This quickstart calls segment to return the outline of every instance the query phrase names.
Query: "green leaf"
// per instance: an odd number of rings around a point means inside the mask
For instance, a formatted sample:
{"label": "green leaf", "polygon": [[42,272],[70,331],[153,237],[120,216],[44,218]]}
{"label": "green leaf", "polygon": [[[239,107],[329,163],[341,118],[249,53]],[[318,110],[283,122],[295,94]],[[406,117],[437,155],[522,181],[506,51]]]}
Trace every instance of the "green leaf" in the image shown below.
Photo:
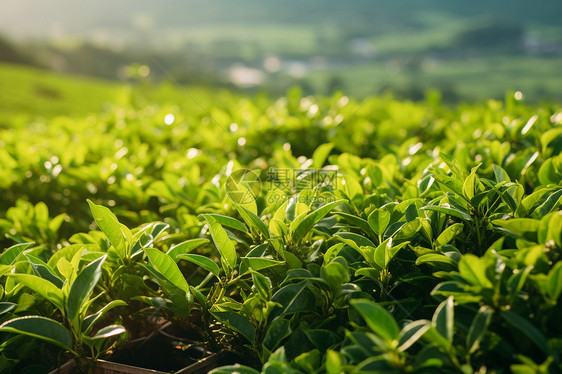
{"label": "green leaf", "polygon": [[348,174],[343,177],[341,181],[342,189],[345,193],[349,199],[353,201],[357,197],[363,196],[363,190],[360,183],[353,176]]}
{"label": "green leaf", "polygon": [[213,217],[212,218],[223,226],[229,227],[243,232],[248,232],[247,228],[243,223],[238,220],[234,218],[222,215],[209,213],[210,214],[202,214],[198,217],[202,217],[207,221],[209,221],[209,217]]}
{"label": "green leaf", "polygon": [[433,316],[432,325],[451,345],[453,338],[454,312],[454,305],[453,296],[450,296],[438,306]]}
{"label": "green leaf", "polygon": [[562,248],[562,210],[556,213],[552,213],[549,221],[548,226],[546,237],[546,242],[552,241],[559,247],[557,248]]}
{"label": "green leaf", "polygon": [[[162,274],[152,266],[143,264],[142,266],[150,273],[155,276],[163,291],[167,295],[171,302],[164,300],[164,305],[170,309],[180,317],[187,318],[189,315],[193,301],[191,293],[180,288],[174,284]],[[151,304],[155,298],[138,298],[142,301],[144,300]],[[188,290],[191,291],[191,286]],[[172,263],[177,266],[175,262]],[[195,295],[199,298],[198,294]]]}
{"label": "green leaf", "polygon": [[322,219],[336,207],[341,204],[345,200],[336,200],[325,204],[314,211],[315,212],[309,213],[314,215],[315,217],[315,223],[319,222]]}
{"label": "green leaf", "polygon": [[302,263],[297,256],[290,252],[286,250],[283,250],[282,255],[283,258],[289,267],[293,269],[301,268],[302,267]]}
{"label": "green leaf", "polygon": [[241,216],[249,227],[254,228],[258,232],[262,234],[266,239],[269,238],[269,231],[267,227],[263,222],[256,214],[242,206],[235,203],[236,210],[237,209]]}
{"label": "green leaf", "polygon": [[286,264],[282,261],[274,260],[269,258],[259,257],[242,257],[241,260],[240,273],[245,274],[251,270],[258,271],[267,268],[271,267]]}
{"label": "green leaf", "polygon": [[560,180],[560,176],[555,166],[553,158],[548,158],[550,159],[545,160],[539,169],[538,174],[539,180],[542,185],[558,184]]}
{"label": "green leaf", "polygon": [[349,232],[342,232],[344,233],[339,233],[333,236],[334,238],[339,240],[361,253],[359,247],[365,246],[376,247],[374,243],[365,237],[361,235]]}
{"label": "green leaf", "polygon": [[539,206],[536,210],[537,211],[538,211],[541,217],[542,217],[553,211],[554,209],[560,205],[559,201],[562,197],[562,189],[560,189],[550,195],[549,196],[544,203]]}
{"label": "green leaf", "polygon": [[62,213],[51,219],[48,224],[48,227],[51,232],[57,232],[67,216],[67,214],[63,213]]}
{"label": "green leaf", "polygon": [[283,339],[289,336],[293,332],[290,326],[290,322],[286,319],[282,318],[278,318],[269,325],[263,342],[263,346],[272,352],[279,346]]}
{"label": "green leaf", "polygon": [[463,187],[463,193],[465,197],[469,200],[470,200],[474,197],[478,180],[476,173],[478,169],[482,164],[480,164],[473,168],[472,169],[470,175],[468,176],[464,182]]}
{"label": "green leaf", "polygon": [[488,266],[488,262],[484,258],[480,258],[472,254],[464,254],[458,264],[459,271],[462,277],[473,285],[477,285],[486,288],[491,288],[493,283],[489,280],[486,275],[486,271]]}
{"label": "green leaf", "polygon": [[318,209],[310,213],[308,213],[306,217],[293,228],[293,225],[291,225],[292,237],[293,242],[296,243],[310,231],[314,225],[327,215],[332,209],[343,202],[343,200],[337,200],[332,202],[331,202],[324,205]]}
{"label": "green leaf", "polygon": [[154,248],[144,248],[145,251],[151,264],[154,268],[157,271],[167,280],[173,285],[184,292],[189,292],[189,286],[175,261],[168,255]]}
{"label": "green leaf", "polygon": [[28,274],[17,274],[8,274],[9,277],[14,279],[17,282],[29,288],[47,300],[53,303],[60,311],[64,310],[64,306],[63,295],[62,291],[58,288],[52,283],[47,280],[37,276]]}
{"label": "green leaf", "polygon": [[442,213],[470,222],[472,220],[471,215],[458,209],[453,208],[445,206],[428,205],[423,207],[420,209],[427,210],[436,211]]}
{"label": "green leaf", "polygon": [[322,356],[321,352],[317,349],[313,349],[313,350],[303,353],[299,355],[295,358],[293,362],[305,372],[307,373],[311,373],[315,372],[320,365]]}
{"label": "green leaf", "polygon": [[182,254],[188,253],[200,246],[210,242],[208,239],[202,238],[198,238],[185,241],[176,245],[171,246],[167,253],[172,259],[177,259],[177,255]]}
{"label": "green leaf", "polygon": [[444,153],[440,152],[439,155],[443,161],[447,164],[452,172],[457,176],[463,179],[467,178],[466,177],[466,174],[464,170],[460,165],[458,161],[453,157]]}
{"label": "green leaf", "polygon": [[9,312],[14,309],[18,306],[18,304],[10,302],[0,302],[0,316]]}
{"label": "green leaf", "polygon": [[384,209],[376,209],[368,216],[368,222],[370,226],[376,235],[382,235],[390,223],[391,213]]}
{"label": "green leaf", "polygon": [[323,329],[308,329],[304,331],[304,332],[312,344],[318,349],[325,352],[328,348],[335,346],[341,342],[341,337],[335,332],[331,330]]}
{"label": "green leaf", "polygon": [[235,268],[237,260],[237,255],[235,247],[231,240],[229,238],[226,232],[220,223],[217,222],[214,218],[209,216],[207,219],[212,238],[218,250],[221,255],[221,259],[229,274]]}
{"label": "green leaf", "polygon": [[97,331],[95,335],[89,339],[96,340],[106,339],[123,333],[127,331],[126,330],[122,325],[111,325],[104,327]]}
{"label": "green leaf", "polygon": [[337,212],[338,215],[344,217],[344,219],[362,230],[362,231],[368,235],[375,236],[375,233],[367,221],[355,215],[342,212]]}
{"label": "green leaf", "polygon": [[219,368],[211,370],[208,374],[261,374],[258,371],[250,367],[237,364],[235,365],[227,366],[223,366]]}
{"label": "green leaf", "polygon": [[327,350],[326,353],[326,361],[325,366],[327,374],[340,374],[344,372],[342,369],[342,358],[339,353],[333,350]]}
{"label": "green leaf", "polygon": [[220,321],[226,325],[230,328],[236,331],[246,338],[250,343],[254,343],[255,337],[255,328],[251,322],[245,317],[240,314],[234,312],[228,311],[211,311],[212,314]]}
{"label": "green leaf", "polygon": [[549,145],[557,138],[562,136],[562,127],[556,127],[546,131],[542,134],[540,138],[541,144],[543,148],[543,153],[546,153],[546,150]]}
{"label": "green leaf", "polygon": [[106,313],[110,310],[116,307],[122,306],[126,306],[128,304],[121,300],[113,300],[102,308],[96,313],[90,315],[85,318],[82,327],[82,332],[87,334],[97,321]]}
{"label": "green leaf", "polygon": [[508,183],[512,182],[508,174],[504,169],[499,166],[495,164],[491,164],[494,172],[495,178],[498,183],[504,182]]}
{"label": "green leaf", "polygon": [[332,149],[334,148],[334,144],[332,143],[325,143],[316,148],[316,149],[313,154],[312,157],[313,162],[312,167],[316,169],[321,169],[325,162]]}
{"label": "green leaf", "polygon": [[487,306],[482,306],[477,313],[473,320],[469,329],[466,342],[466,346],[470,354],[474,353],[479,348],[479,344],[487,329],[491,321],[493,311],[494,310]]}
{"label": "green leaf", "polygon": [[557,300],[562,292],[562,262],[557,262],[550,271],[548,275],[547,292],[550,297],[553,301]]}
{"label": "green leaf", "polygon": [[218,279],[220,276],[220,269],[218,265],[213,261],[205,256],[194,254],[181,254],[176,257],[180,259],[186,260],[193,263],[197,265],[216,276]]}
{"label": "green leaf", "polygon": [[530,322],[526,319],[512,312],[508,311],[502,311],[501,315],[510,325],[524,335],[531,341],[539,348],[540,348],[545,355],[551,355],[552,351],[544,335]]}
{"label": "green leaf", "polygon": [[58,289],[62,288],[63,284],[63,280],[57,276],[51,268],[44,262],[40,259],[34,256],[28,254],[26,257],[31,265],[35,274],[42,278],[47,280],[54,284]]}
{"label": "green leaf", "polygon": [[[381,270],[387,268],[389,263],[400,249],[406,246],[410,242],[403,242],[395,246],[392,246],[393,242],[392,238],[388,238],[378,246],[374,249],[373,258],[375,263]],[[362,249],[366,247],[361,247]]]}
{"label": "green leaf", "polygon": [[[342,285],[350,280],[350,277],[346,262],[339,256],[336,260],[324,265],[320,268],[320,275],[328,284],[332,292],[335,293],[340,289]],[[336,261],[339,259],[344,261]]]}
{"label": "green leaf", "polygon": [[388,344],[398,339],[400,330],[396,322],[390,313],[380,305],[365,299],[355,299],[350,301],[350,304],[358,311],[372,331],[385,340]]}
{"label": "green leaf", "polygon": [[94,204],[91,200],[87,200],[96,223],[107,237],[121,259],[127,258],[127,239],[131,234],[125,232],[126,228],[120,224],[116,216],[107,208],[103,206]]}
{"label": "green leaf", "polygon": [[441,348],[446,351],[449,351],[451,347],[450,343],[444,336],[440,334],[434,326],[431,326],[425,333],[423,336],[423,339]]}
{"label": "green leaf", "polygon": [[436,244],[439,246],[446,244],[452,241],[455,237],[459,235],[463,232],[464,226],[462,223],[456,223],[448,227],[440,234],[436,240]]}
{"label": "green leaf", "polygon": [[261,297],[265,300],[269,300],[271,295],[272,284],[270,280],[266,277],[258,272],[252,271],[252,281],[255,288],[258,292]]}
{"label": "green leaf", "polygon": [[304,281],[299,283],[286,285],[277,291],[272,297],[272,301],[277,303],[281,306],[278,307],[271,313],[270,318],[275,318],[283,315],[304,312],[315,312],[315,298],[312,292],[307,287],[307,282]]}
{"label": "green leaf", "polygon": [[26,335],[43,340],[63,348],[69,351],[72,351],[73,342],[71,333],[65,327],[55,320],[40,316],[26,316],[10,320],[0,325],[0,331]]}
{"label": "green leaf", "polygon": [[537,232],[539,227],[540,221],[538,220],[527,218],[515,218],[507,220],[500,219],[492,221],[492,224],[502,227],[513,233],[522,237],[529,232],[533,233]]}
{"label": "green leaf", "polygon": [[398,350],[402,352],[406,350],[411,346],[424,335],[431,326],[430,322],[426,320],[419,320],[408,323],[400,332],[399,341],[399,345]]}
{"label": "green leaf", "polygon": [[407,222],[399,228],[399,229],[396,233],[396,238],[401,239],[405,239],[412,238],[422,227],[422,219],[418,217],[411,221]]}
{"label": "green leaf", "polygon": [[77,318],[102,274],[101,268],[107,256],[105,255],[87,265],[78,275],[72,284],[67,301],[67,311],[69,320],[73,321]]}
{"label": "green leaf", "polygon": [[443,191],[448,192],[446,191],[451,191],[460,196],[464,197],[463,192],[463,184],[458,177],[451,177],[446,175],[434,173],[432,176],[438,183]]}
{"label": "green leaf", "polygon": [[288,231],[292,234],[291,239],[293,243],[298,243],[306,234],[310,232],[315,223],[315,217],[314,212],[309,214],[303,213],[304,218],[300,220],[295,219],[291,224]]}
{"label": "green leaf", "polygon": [[27,243],[22,243],[14,245],[3,251],[0,257],[0,265],[10,265],[14,264],[15,260],[17,260],[22,253],[29,248],[34,244],[32,241]]}
{"label": "green leaf", "polygon": [[416,261],[416,265],[419,265],[425,263],[429,264],[437,268],[447,271],[457,269],[458,263],[453,259],[443,254],[439,253],[428,253],[418,257]]}

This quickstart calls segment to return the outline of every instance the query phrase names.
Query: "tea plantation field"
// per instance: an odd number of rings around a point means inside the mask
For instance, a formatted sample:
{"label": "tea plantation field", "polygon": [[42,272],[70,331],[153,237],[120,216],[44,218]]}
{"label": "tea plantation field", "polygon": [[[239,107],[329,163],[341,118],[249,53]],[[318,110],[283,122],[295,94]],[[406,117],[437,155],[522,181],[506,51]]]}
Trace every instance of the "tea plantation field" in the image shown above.
{"label": "tea plantation field", "polygon": [[[197,345],[212,352],[233,351],[241,355],[213,373],[560,373],[562,349],[562,211],[562,107],[558,105],[527,106],[521,96],[508,93],[505,100],[446,107],[434,92],[421,103],[398,101],[386,95],[361,103],[338,93],[331,97],[303,96],[297,88],[281,98],[247,97],[206,89],[188,88],[201,105],[173,85],[153,87],[143,82],[128,86],[50,75],[46,77],[34,70],[17,68],[19,75],[0,73],[2,85],[22,94],[18,101],[10,94],[0,106],[0,373],[46,373],[71,359],[110,357],[120,346],[154,333],[167,320],[177,335],[192,341],[178,350]],[[38,105],[34,95],[44,95]]]}

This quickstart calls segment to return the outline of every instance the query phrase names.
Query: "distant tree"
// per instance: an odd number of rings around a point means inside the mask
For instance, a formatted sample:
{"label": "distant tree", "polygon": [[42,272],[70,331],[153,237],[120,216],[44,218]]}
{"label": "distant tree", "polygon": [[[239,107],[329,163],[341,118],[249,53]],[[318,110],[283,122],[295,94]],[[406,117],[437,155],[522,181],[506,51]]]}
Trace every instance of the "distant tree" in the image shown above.
{"label": "distant tree", "polygon": [[507,23],[487,23],[465,31],[458,36],[458,46],[466,48],[488,48],[503,47],[516,48],[521,46],[524,35],[524,30],[523,25]]}
{"label": "distant tree", "polygon": [[337,75],[333,75],[328,79],[326,87],[326,91],[328,95],[330,95],[338,91],[344,91],[346,88],[345,82],[341,77]]}
{"label": "distant tree", "polygon": [[37,65],[37,64],[34,58],[30,56],[12,43],[5,39],[0,36],[0,61],[10,63],[18,64]]}

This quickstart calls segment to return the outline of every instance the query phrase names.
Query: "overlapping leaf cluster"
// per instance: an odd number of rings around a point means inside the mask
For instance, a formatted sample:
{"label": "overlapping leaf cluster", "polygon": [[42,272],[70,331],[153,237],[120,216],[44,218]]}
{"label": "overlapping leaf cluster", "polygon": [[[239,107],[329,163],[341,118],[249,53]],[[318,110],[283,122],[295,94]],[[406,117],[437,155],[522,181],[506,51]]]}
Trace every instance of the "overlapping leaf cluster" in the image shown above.
{"label": "overlapping leaf cluster", "polygon": [[[83,119],[57,118],[46,123],[16,124],[9,131],[1,128],[0,167],[3,213],[0,230],[6,237],[0,263],[2,278],[1,370],[21,370],[35,344],[52,343],[78,357],[101,355],[115,344],[142,333],[147,315],[162,317],[186,329],[193,329],[207,349],[246,352],[246,366],[222,367],[216,373],[464,372],[558,372],[561,358],[562,235],[562,113],[558,107],[529,108],[512,99],[448,110],[433,99],[419,105],[379,97],[357,112],[359,104],[339,95],[329,98],[300,97],[298,90],[275,102],[221,96],[207,115],[184,108],[135,104]],[[274,187],[265,177],[270,170],[331,171],[338,176],[330,181],[295,190]],[[245,202],[229,198],[229,178],[242,168],[261,175],[262,189]],[[55,366],[60,350],[52,349],[48,358]],[[164,113],[175,115],[172,124],[163,123]],[[242,181],[235,188],[251,188]]]}

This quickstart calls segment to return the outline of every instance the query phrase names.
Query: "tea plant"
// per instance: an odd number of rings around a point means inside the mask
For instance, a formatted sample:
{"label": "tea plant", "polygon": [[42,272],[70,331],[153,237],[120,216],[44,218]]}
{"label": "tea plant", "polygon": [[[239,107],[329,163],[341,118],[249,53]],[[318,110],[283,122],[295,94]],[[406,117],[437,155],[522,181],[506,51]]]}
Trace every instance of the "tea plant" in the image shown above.
{"label": "tea plant", "polygon": [[[47,342],[77,357],[98,358],[124,340],[147,337],[166,320],[207,350],[238,352],[242,364],[217,368],[214,373],[367,373],[371,372],[560,373],[562,268],[562,112],[557,105],[530,107],[512,98],[447,108],[430,99],[423,103],[400,102],[385,96],[374,98],[367,109],[339,93],[330,98],[304,97],[292,90],[285,98],[251,100],[224,93],[215,96],[207,114],[179,99],[180,105],[149,101],[135,93],[102,113],[84,118],[57,117],[48,121],[20,122],[14,119],[12,129],[0,128],[0,231],[4,250],[0,255],[0,367],[3,372],[21,372],[34,346]],[[50,368],[59,364],[56,354],[46,357]],[[214,121],[228,125],[221,130]],[[39,368],[30,362],[26,370]]]}

